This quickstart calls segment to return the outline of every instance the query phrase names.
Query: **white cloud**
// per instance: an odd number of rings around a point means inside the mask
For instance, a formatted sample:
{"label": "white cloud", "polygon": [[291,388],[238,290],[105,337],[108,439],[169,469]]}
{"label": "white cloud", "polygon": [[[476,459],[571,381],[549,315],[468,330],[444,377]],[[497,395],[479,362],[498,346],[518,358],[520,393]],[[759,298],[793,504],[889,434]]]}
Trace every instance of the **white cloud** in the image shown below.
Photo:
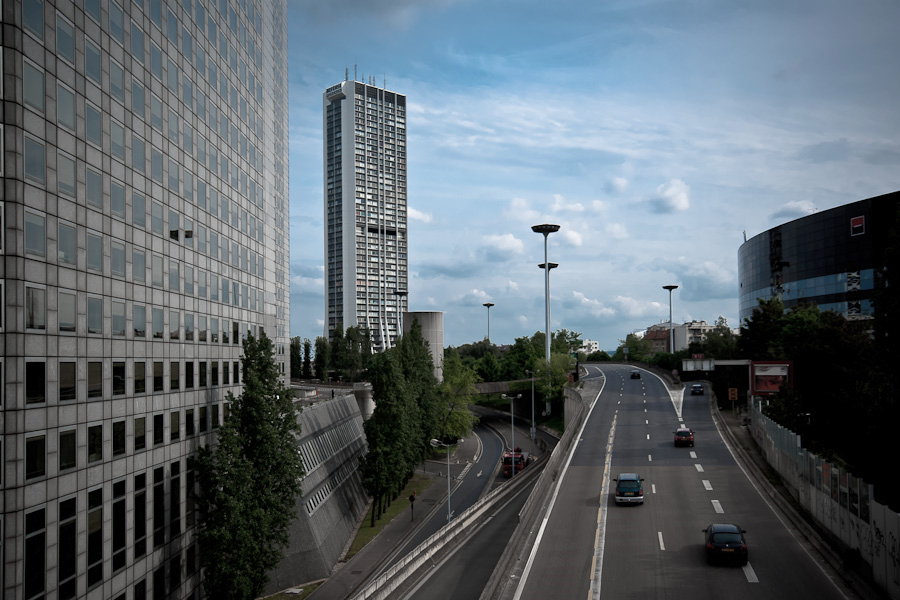
{"label": "white cloud", "polygon": [[816,212],[816,207],[812,202],[804,200],[799,201],[791,201],[786,203],[779,209],[770,215],[770,220],[774,221],[779,220],[791,220],[805,216]]}
{"label": "white cloud", "polygon": [[598,317],[611,317],[615,316],[616,312],[613,308],[606,306],[600,301],[596,299],[588,298],[584,293],[573,290],[572,295],[579,308],[586,311],[593,316]]}
{"label": "white cloud", "polygon": [[623,239],[627,239],[629,236],[626,226],[620,223],[610,223],[605,227],[605,231],[608,237],[619,240]]}
{"label": "white cloud", "polygon": [[523,242],[512,234],[508,233],[499,235],[494,234],[482,236],[483,245],[481,250],[492,256],[499,258],[507,258],[513,255],[522,253],[524,248]]}
{"label": "white cloud", "polygon": [[575,202],[571,203],[567,201],[565,197],[559,194],[553,194],[553,202],[551,206],[551,211],[554,213],[566,211],[571,212],[583,212],[585,209],[581,203]]}
{"label": "white cloud", "polygon": [[520,287],[518,283],[516,281],[510,280],[507,283],[506,287],[506,291],[509,292],[515,292],[519,291]]}
{"label": "white cloud", "polygon": [[605,187],[606,187],[607,192],[612,193],[619,194],[623,192],[627,189],[629,183],[628,180],[622,177],[614,177],[607,182]]}
{"label": "white cloud", "polygon": [[609,207],[608,203],[601,200],[593,200],[591,206],[592,210],[597,213],[601,213],[607,211]]}
{"label": "white cloud", "polygon": [[570,228],[562,228],[561,233],[563,238],[570,246],[579,247],[583,245],[583,239],[581,233]]}
{"label": "white cloud", "polygon": [[506,217],[514,219],[520,222],[526,222],[528,223],[540,221],[540,213],[531,208],[529,201],[523,198],[516,197],[512,199],[504,212]]}
{"label": "white cloud", "polygon": [[656,188],[656,195],[650,198],[650,203],[653,208],[654,212],[663,213],[668,213],[686,211],[690,206],[689,192],[690,192],[688,185],[680,179],[674,178]]}
{"label": "white cloud", "polygon": [[420,211],[412,207],[408,206],[407,209],[407,214],[409,219],[423,222],[424,223],[432,223],[433,219],[431,214]]}

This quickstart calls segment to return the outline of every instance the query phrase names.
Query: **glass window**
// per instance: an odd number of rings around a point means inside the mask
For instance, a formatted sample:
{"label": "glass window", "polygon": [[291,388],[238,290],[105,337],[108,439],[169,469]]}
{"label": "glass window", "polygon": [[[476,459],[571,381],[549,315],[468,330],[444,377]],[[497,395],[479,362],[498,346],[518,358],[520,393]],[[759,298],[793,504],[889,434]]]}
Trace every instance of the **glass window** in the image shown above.
{"label": "glass window", "polygon": [[101,18],[100,0],[84,0],[85,12],[95,20],[99,23]]}
{"label": "glass window", "polygon": [[23,99],[26,105],[30,106],[41,112],[44,112],[45,93],[44,72],[32,63],[26,60],[23,65]]}
{"label": "glass window", "polygon": [[131,25],[131,53],[135,60],[143,65],[144,62],[144,32],[137,24],[132,22]]}
{"label": "glass window", "polygon": [[87,302],[87,329],[89,334],[103,334],[103,302],[102,298],[88,297]]}
{"label": "glass window", "polygon": [[102,209],[103,207],[103,175],[100,173],[89,168],[86,168],[86,200],[89,205]]}
{"label": "glass window", "polygon": [[137,171],[144,174],[146,170],[146,148],[144,140],[139,137],[135,134],[132,134],[132,159],[131,166]]}
{"label": "glass window", "polygon": [[133,331],[134,337],[144,338],[146,334],[146,307],[143,305],[133,304],[133,315],[132,319],[133,323]]}
{"label": "glass window", "polygon": [[59,432],[59,470],[64,470],[73,468],[77,465],[76,454],[76,430],[73,429]]}
{"label": "glass window", "polygon": [[[174,411],[170,413],[170,441],[177,441],[180,437],[180,411]],[[173,380],[175,385],[172,389],[178,389],[178,383],[177,378]],[[177,363],[172,363],[175,368],[175,372],[177,375]]]}
{"label": "glass window", "polygon": [[46,401],[46,367],[44,362],[38,361],[29,361],[25,363],[25,392],[27,404],[42,403]]}
{"label": "glass window", "polygon": [[111,119],[110,124],[110,148],[112,155],[120,159],[124,162],[125,160],[125,134],[123,125]]}
{"label": "glass window", "polygon": [[56,25],[56,50],[58,55],[74,65],[75,60],[75,49],[74,26],[59,14],[57,14]]}
{"label": "glass window", "polygon": [[60,152],[57,157],[57,185],[59,193],[67,196],[74,197],[76,193],[76,168],[74,159]]}
{"label": "glass window", "polygon": [[59,401],[77,400],[76,375],[76,362],[70,361],[59,361]]}
{"label": "glass window", "polygon": [[194,291],[194,268],[188,265],[185,265],[184,280],[184,293],[189,295],[193,295]]}
{"label": "glass window", "polygon": [[120,44],[124,45],[124,17],[122,8],[114,2],[110,2],[108,7],[109,13],[109,32],[112,37],[117,40]]}
{"label": "glass window", "polygon": [[94,43],[85,38],[85,70],[87,77],[95,81],[98,85],[102,85],[102,66],[100,50]]}
{"label": "glass window", "polygon": [[194,315],[191,313],[185,313],[184,319],[185,341],[194,341]]}
{"label": "glass window", "polygon": [[42,288],[26,287],[26,329],[46,330],[46,290]]}
{"label": "glass window", "polygon": [[39,0],[24,0],[22,3],[22,15],[23,25],[39,39],[43,39],[44,21],[44,4]]}
{"label": "glass window", "polygon": [[76,237],[76,228],[61,221],[58,224],[58,238],[57,242],[58,256],[58,261],[63,264],[76,265],[76,252],[77,248]]}
{"label": "glass window", "polygon": [[124,395],[126,392],[126,379],[125,368],[126,370],[125,362],[113,362],[112,367],[112,375],[113,395]]}
{"label": "glass window", "polygon": [[163,284],[163,264],[162,257],[157,255],[151,255],[151,278],[152,285],[161,287]]}
{"label": "glass window", "polygon": [[111,318],[112,336],[125,336],[126,326],[125,303],[117,301],[111,301]]}
{"label": "glass window", "polygon": [[66,331],[71,332],[76,331],[76,295],[60,291],[58,294],[58,310],[59,330],[62,332]]}
{"label": "glass window", "polygon": [[[164,390],[163,369],[163,362],[159,361],[154,361],[153,366],[153,392],[160,392]],[[154,427],[154,437],[159,432],[160,441],[162,439],[161,422],[159,427]]]}
{"label": "glass window", "polygon": [[75,96],[72,91],[60,84],[57,84],[57,120],[58,124],[71,130],[74,131],[76,127],[75,122],[75,117],[76,113],[75,106]]}
{"label": "glass window", "polygon": [[138,116],[143,119],[145,114],[145,87],[137,80],[132,78],[132,95],[131,99],[132,111]]}
{"label": "glass window", "polygon": [[144,394],[146,391],[146,363],[142,361],[136,361],[134,364],[134,394]]}
{"label": "glass window", "polygon": [[[167,59],[167,87],[176,97],[178,94],[178,90],[179,72],[176,64],[171,59]],[[168,39],[178,39],[176,37]]]}
{"label": "glass window", "polygon": [[202,315],[198,317],[198,342],[207,342],[207,317]]}
{"label": "glass window", "polygon": [[150,45],[150,61],[151,73],[161,81],[163,78],[163,71],[162,52],[159,46],[151,42]]}
{"label": "glass window", "polygon": [[144,283],[146,280],[146,262],[144,250],[133,249],[132,258],[132,277],[134,281]]}
{"label": "glass window", "polygon": [[124,104],[125,100],[124,85],[124,72],[122,66],[110,59],[109,64],[110,94]]}
{"label": "glass window", "polygon": [[151,178],[162,185],[163,179],[163,160],[162,153],[154,148],[151,147]]}
{"label": "glass window", "polygon": [[179,263],[174,260],[170,260],[169,271],[169,289],[172,291],[180,291],[180,282]]}
{"label": "glass window", "polygon": [[87,364],[87,394],[88,398],[98,397],[102,397],[103,391],[102,361],[89,361]]}
{"label": "glass window", "polygon": [[102,236],[89,233],[87,235],[87,269],[102,270],[103,262],[103,249]]}
{"label": "glass window", "polygon": [[163,116],[162,103],[159,97],[154,94],[151,94],[151,125],[155,128],[161,131],[163,128]]}
{"label": "glass window", "polygon": [[110,186],[110,212],[114,215],[124,219],[125,215],[125,189],[123,185],[115,181],[111,181]]}
{"label": "glass window", "polygon": [[92,463],[103,459],[103,448],[102,425],[96,425],[88,427],[88,461]]}
{"label": "glass window", "polygon": [[134,451],[145,449],[146,445],[146,426],[145,417],[135,417],[134,422]]}
{"label": "glass window", "polygon": [[[103,492],[102,487],[89,492],[88,498],[87,553],[87,583],[89,588],[101,582],[103,578]],[[90,453],[91,445],[91,432],[93,428],[89,428],[89,460],[102,460],[102,427],[98,425],[96,433],[95,448],[98,443],[97,453]]]}
{"label": "glass window", "polygon": [[181,331],[180,326],[180,315],[179,311],[170,311],[169,321],[170,339],[173,340],[180,340],[180,335]]}
{"label": "glass window", "polygon": [[113,422],[112,429],[113,434],[112,441],[112,451],[114,456],[117,455],[124,454],[126,450],[126,439],[125,420]]}
{"label": "glass window", "polygon": [[46,237],[45,228],[45,216],[26,211],[25,216],[25,247],[26,253],[41,256],[45,256]]}
{"label": "glass window", "polygon": [[26,479],[37,477],[45,475],[46,446],[44,436],[37,436],[26,438],[25,459],[26,470],[25,475]]}
{"label": "glass window", "polygon": [[163,308],[151,308],[152,328],[152,335],[154,339],[163,339],[164,315]]}
{"label": "glass window", "polygon": [[45,184],[46,174],[46,162],[45,147],[43,143],[25,135],[24,142],[24,168],[25,178],[41,184]]}
{"label": "glass window", "polygon": [[111,241],[110,246],[110,268],[112,275],[125,277],[125,247],[122,243]]}
{"label": "glass window", "polygon": [[98,146],[102,146],[102,119],[100,111],[88,102],[85,102],[85,132],[87,140]]}
{"label": "glass window", "polygon": [[132,219],[134,226],[143,228],[146,227],[146,203],[143,195],[133,192],[132,195]]}

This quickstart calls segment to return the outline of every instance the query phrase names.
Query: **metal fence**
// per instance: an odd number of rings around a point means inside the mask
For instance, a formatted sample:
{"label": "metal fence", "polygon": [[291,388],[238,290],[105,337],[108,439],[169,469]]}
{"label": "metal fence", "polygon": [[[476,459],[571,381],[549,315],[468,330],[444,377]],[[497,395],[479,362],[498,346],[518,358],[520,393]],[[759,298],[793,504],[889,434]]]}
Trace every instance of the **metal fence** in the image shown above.
{"label": "metal fence", "polygon": [[799,435],[768,418],[762,411],[762,401],[755,400],[751,410],[751,431],[768,462],[781,476],[785,484],[795,498],[816,522],[844,544],[851,553],[858,553],[859,559],[870,567],[873,579],[892,599],[900,600],[900,514],[875,501],[872,485],[804,448]]}

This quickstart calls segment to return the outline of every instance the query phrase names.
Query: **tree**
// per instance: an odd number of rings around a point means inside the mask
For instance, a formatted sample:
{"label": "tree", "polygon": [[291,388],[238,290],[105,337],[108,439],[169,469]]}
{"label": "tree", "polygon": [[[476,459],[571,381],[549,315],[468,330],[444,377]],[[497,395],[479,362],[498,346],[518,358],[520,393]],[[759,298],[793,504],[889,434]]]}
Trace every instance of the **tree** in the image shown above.
{"label": "tree", "polygon": [[299,379],[302,375],[302,342],[301,337],[297,336],[291,338],[290,345],[290,375],[291,379]]}
{"label": "tree", "polygon": [[411,409],[414,414],[417,440],[419,445],[414,448],[411,456],[412,466],[423,459],[430,448],[429,442],[438,432],[442,415],[437,381],[434,375],[434,363],[427,343],[423,337],[420,322],[414,320],[407,334],[398,338],[394,351],[399,355],[399,364],[412,404]]}
{"label": "tree", "polygon": [[198,529],[201,563],[204,570],[204,586],[207,597],[240,600],[256,598],[262,593],[267,580],[266,573],[277,565],[288,542],[287,530],[295,515],[295,505],[304,471],[298,445],[299,430],[298,411],[281,380],[272,342],[264,335],[259,339],[249,336],[243,341],[243,392],[238,397],[228,394],[230,409],[214,443],[200,448],[195,463],[198,486],[197,507],[201,516]]}
{"label": "tree", "polygon": [[528,371],[532,370],[536,359],[543,356],[543,353],[536,350],[534,345],[528,337],[521,337],[516,339],[514,344],[500,357],[500,368],[502,380],[513,380],[528,378]]}
{"label": "tree", "polygon": [[445,441],[453,441],[468,436],[471,432],[476,419],[468,408],[478,393],[475,387],[476,377],[475,373],[464,365],[458,353],[453,349],[445,354],[443,368],[444,379],[440,386],[440,392],[448,410],[442,421],[440,435]]}
{"label": "tree", "polygon": [[327,338],[320,336],[315,339],[314,373],[316,378],[325,382],[328,378],[328,372],[330,368],[330,359],[329,344]]}
{"label": "tree", "polygon": [[306,379],[311,379],[313,375],[311,357],[311,343],[309,339],[304,339],[303,344],[303,358],[301,374],[301,378]]}
{"label": "tree", "polygon": [[[614,354],[613,359],[618,361],[623,360],[641,362],[649,360],[651,349],[650,343],[642,337],[639,337],[633,333],[629,333],[624,340],[620,340],[620,345]],[[624,348],[628,349],[627,354]]]}

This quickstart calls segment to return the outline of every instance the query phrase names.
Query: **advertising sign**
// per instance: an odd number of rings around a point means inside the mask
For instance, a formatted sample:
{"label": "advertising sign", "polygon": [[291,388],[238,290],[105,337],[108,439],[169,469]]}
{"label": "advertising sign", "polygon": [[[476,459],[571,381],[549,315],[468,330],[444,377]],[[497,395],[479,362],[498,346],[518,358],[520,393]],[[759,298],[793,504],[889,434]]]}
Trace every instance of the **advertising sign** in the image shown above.
{"label": "advertising sign", "polygon": [[752,394],[771,394],[778,393],[783,385],[789,381],[791,369],[792,365],[790,361],[751,361],[751,370]]}

